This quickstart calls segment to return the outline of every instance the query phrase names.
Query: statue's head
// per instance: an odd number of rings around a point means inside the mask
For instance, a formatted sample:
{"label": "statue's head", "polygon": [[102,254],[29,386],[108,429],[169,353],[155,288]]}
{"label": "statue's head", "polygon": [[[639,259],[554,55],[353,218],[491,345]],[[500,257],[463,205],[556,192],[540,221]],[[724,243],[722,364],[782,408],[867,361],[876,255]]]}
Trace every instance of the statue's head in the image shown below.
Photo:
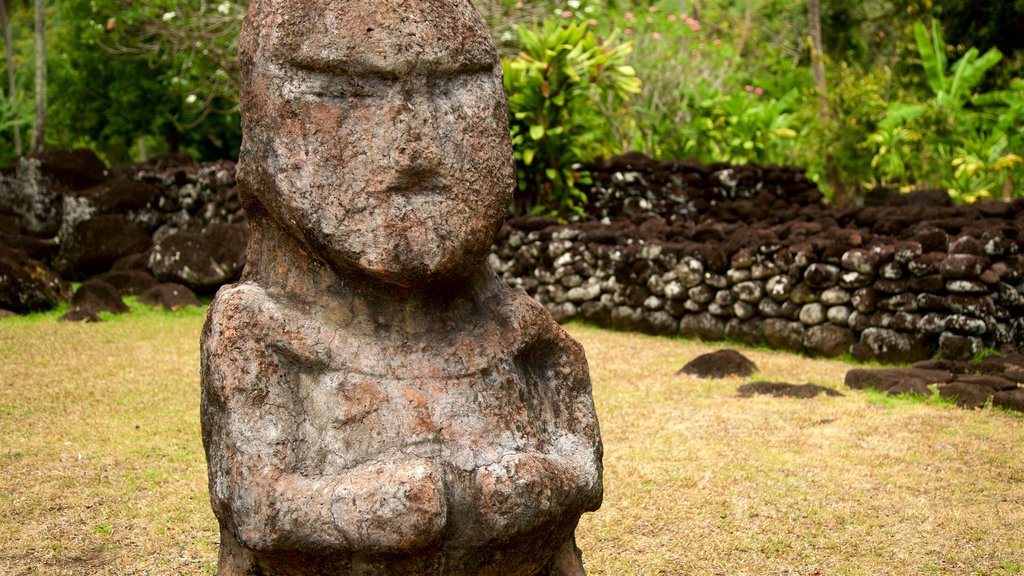
{"label": "statue's head", "polygon": [[241,100],[244,136],[239,165],[240,192],[248,210],[262,211],[269,219],[338,271],[359,271],[381,281],[406,287],[463,277],[480,265],[504,216],[515,183],[500,64],[484,24],[469,0],[252,0],[243,30],[239,54],[242,77]]}

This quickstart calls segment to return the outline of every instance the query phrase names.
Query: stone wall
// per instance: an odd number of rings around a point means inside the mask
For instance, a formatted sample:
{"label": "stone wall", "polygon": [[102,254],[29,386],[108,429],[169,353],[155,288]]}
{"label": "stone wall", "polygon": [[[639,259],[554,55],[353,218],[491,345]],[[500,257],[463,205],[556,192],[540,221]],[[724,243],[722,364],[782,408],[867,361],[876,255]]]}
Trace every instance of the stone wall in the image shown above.
{"label": "stone wall", "polygon": [[[936,355],[965,359],[983,348],[1024,348],[1024,256],[1020,252],[1024,206],[1021,201],[954,207],[943,193],[919,193],[876,199],[873,206],[837,211],[822,205],[820,191],[798,169],[769,166],[700,165],[687,161],[654,162],[635,154],[588,166],[593,176],[587,219],[565,225],[539,216],[509,219],[495,242],[490,264],[512,285],[519,286],[550,308],[559,320],[580,319],[621,329],[739,341],[826,356],[850,352],[859,359],[911,361]],[[243,265],[247,229],[235,190],[232,162],[195,165],[174,159],[110,170],[80,154],[1,175],[0,213],[0,248],[20,250],[29,263],[0,267],[26,270],[25,278],[41,278],[38,265],[54,268],[65,279],[82,279],[111,270],[138,269],[152,273],[159,281],[180,283],[203,294],[237,278]],[[3,307],[21,312],[45,306],[45,302],[24,304],[15,282]],[[30,179],[28,189],[44,194],[42,199],[12,203],[18,179]],[[61,298],[55,274],[37,282],[38,292]],[[18,213],[36,210],[34,219]],[[22,262],[12,255],[5,262]]]}
{"label": "stone wall", "polygon": [[[185,156],[164,157],[148,163],[109,169],[89,150],[50,153],[20,159],[16,166],[0,171],[0,309],[20,313],[49,308],[67,299],[68,287],[60,281],[82,281],[107,273],[143,272],[159,282],[183,285],[174,290],[211,293],[225,283],[237,280],[244,264],[248,229],[235,189],[235,163],[228,161],[195,165]],[[131,293],[138,293],[139,287],[121,287]]]}
{"label": "stone wall", "polygon": [[953,207],[944,194],[925,193],[892,197],[877,206],[836,211],[820,205],[820,195],[798,170],[773,167],[702,167],[680,162],[653,163],[643,158],[627,158],[592,166],[595,184],[589,192],[594,220],[563,225],[543,217],[510,218],[496,240],[490,262],[503,278],[543,302],[561,322],[578,318],[604,326],[657,334],[732,340],[827,356],[851,353],[858,359],[906,363],[929,357],[968,358],[985,348],[1020,350],[1024,341],[1024,265],[1020,251],[1024,202]]}

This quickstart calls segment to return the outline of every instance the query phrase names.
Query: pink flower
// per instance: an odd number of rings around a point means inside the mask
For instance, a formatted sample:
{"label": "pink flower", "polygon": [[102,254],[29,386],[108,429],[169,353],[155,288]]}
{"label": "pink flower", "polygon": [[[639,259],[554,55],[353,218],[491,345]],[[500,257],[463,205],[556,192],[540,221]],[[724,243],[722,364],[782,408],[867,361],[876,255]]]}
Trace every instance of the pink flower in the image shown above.
{"label": "pink flower", "polygon": [[764,90],[761,88],[759,87],[754,90],[754,92],[759,96],[760,96],[764,94]]}
{"label": "pink flower", "polygon": [[631,12],[627,12],[623,15],[627,21],[633,21],[634,19],[634,14]]}
{"label": "pink flower", "polygon": [[701,28],[699,24],[700,23],[693,23],[695,24],[691,25],[691,30],[694,31],[699,31]]}
{"label": "pink flower", "polygon": [[595,26],[598,24],[598,20],[596,19],[589,19],[588,22],[589,25]]}
{"label": "pink flower", "polygon": [[713,42],[714,45],[717,46],[721,44],[721,40],[716,38]]}
{"label": "pink flower", "polygon": [[573,16],[573,12],[566,10],[561,13],[561,16],[564,18],[569,18]]}
{"label": "pink flower", "polygon": [[697,50],[694,50],[690,52],[693,57],[698,57],[700,56],[700,52]]}
{"label": "pink flower", "polygon": [[662,35],[658,32],[653,32],[652,34],[652,38],[656,40],[660,40],[662,37]]}
{"label": "pink flower", "polygon": [[653,18],[648,17],[647,19],[646,17],[646,22],[649,24],[653,24],[654,21]]}
{"label": "pink flower", "polygon": [[105,26],[105,30],[107,31],[111,31],[115,29],[116,28],[116,24],[115,19],[111,18],[107,22]]}
{"label": "pink flower", "polygon": [[627,35],[631,35],[633,34],[633,30],[630,28],[625,28],[623,32]]}
{"label": "pink flower", "polygon": [[673,14],[671,14],[666,18],[670,21],[676,21],[676,16]]}
{"label": "pink flower", "polygon": [[750,85],[746,85],[745,84],[744,89],[747,92],[751,92],[753,89],[754,88]]}
{"label": "pink flower", "polygon": [[649,12],[652,13],[652,14],[657,12],[657,8],[655,6],[651,6],[649,9]]}

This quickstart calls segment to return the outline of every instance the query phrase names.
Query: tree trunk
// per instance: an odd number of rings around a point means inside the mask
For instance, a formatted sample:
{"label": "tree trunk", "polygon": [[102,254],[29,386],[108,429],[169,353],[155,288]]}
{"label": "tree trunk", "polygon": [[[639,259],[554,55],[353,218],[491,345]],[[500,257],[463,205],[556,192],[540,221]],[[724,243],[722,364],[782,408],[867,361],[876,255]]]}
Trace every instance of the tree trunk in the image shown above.
{"label": "tree trunk", "polygon": [[[820,5],[820,0],[808,0],[808,24],[811,43],[811,58],[812,70],[820,104],[819,115],[822,125],[827,126],[832,117],[824,68],[824,56],[822,36]],[[824,152],[828,180],[833,192],[832,201],[836,206],[845,206],[853,201],[847,189],[830,150],[826,148]]]}
{"label": "tree trunk", "polygon": [[31,151],[36,154],[43,152],[45,145],[45,135],[47,104],[47,76],[46,53],[45,24],[45,0],[35,0],[35,60],[36,72],[35,77],[36,99],[36,120]]}
{"label": "tree trunk", "polygon": [[820,113],[823,119],[828,117],[829,111],[828,95],[823,62],[823,48],[820,9],[820,0],[808,0],[808,23],[811,42],[811,60],[814,79],[819,95],[821,109]]}
{"label": "tree trunk", "polygon": [[21,156],[22,147],[20,127],[17,122],[17,90],[12,49],[12,44],[10,22],[7,9],[6,0],[0,0],[0,28],[2,28],[2,32],[5,49],[5,53],[9,95],[11,106],[15,113],[15,121],[13,128],[14,151],[16,155]]}

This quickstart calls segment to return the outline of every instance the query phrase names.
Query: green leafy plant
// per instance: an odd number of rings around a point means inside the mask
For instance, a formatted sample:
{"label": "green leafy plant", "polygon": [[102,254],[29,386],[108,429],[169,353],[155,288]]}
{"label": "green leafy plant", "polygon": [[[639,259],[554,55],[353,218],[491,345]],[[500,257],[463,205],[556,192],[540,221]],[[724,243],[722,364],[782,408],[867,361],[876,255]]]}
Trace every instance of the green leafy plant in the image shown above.
{"label": "green leafy plant", "polygon": [[581,213],[587,198],[577,185],[587,181],[587,175],[579,170],[578,164],[615,151],[615,144],[606,137],[607,125],[597,103],[610,96],[625,102],[641,88],[634,69],[622,63],[631,46],[628,42],[618,42],[614,34],[600,41],[584,23],[563,23],[549,19],[531,29],[519,28],[522,50],[516,58],[503,60],[504,82],[509,95],[510,127],[522,200],[533,210],[562,217]]}
{"label": "green leafy plant", "polygon": [[922,102],[898,101],[890,104],[876,131],[867,140],[875,152],[871,162],[882,182],[907,186],[917,184],[946,188],[954,199],[963,202],[973,202],[1007,195],[1007,183],[1012,188],[1013,174],[1021,163],[1021,157],[1014,152],[1020,132],[1018,126],[1024,107],[1024,98],[1015,90],[979,95],[974,93],[988,71],[1001,60],[1002,54],[994,47],[983,54],[976,48],[969,48],[960,59],[950,66],[939,22],[933,20],[930,33],[919,20],[914,26],[914,35],[925,79],[931,92],[930,98]]}

